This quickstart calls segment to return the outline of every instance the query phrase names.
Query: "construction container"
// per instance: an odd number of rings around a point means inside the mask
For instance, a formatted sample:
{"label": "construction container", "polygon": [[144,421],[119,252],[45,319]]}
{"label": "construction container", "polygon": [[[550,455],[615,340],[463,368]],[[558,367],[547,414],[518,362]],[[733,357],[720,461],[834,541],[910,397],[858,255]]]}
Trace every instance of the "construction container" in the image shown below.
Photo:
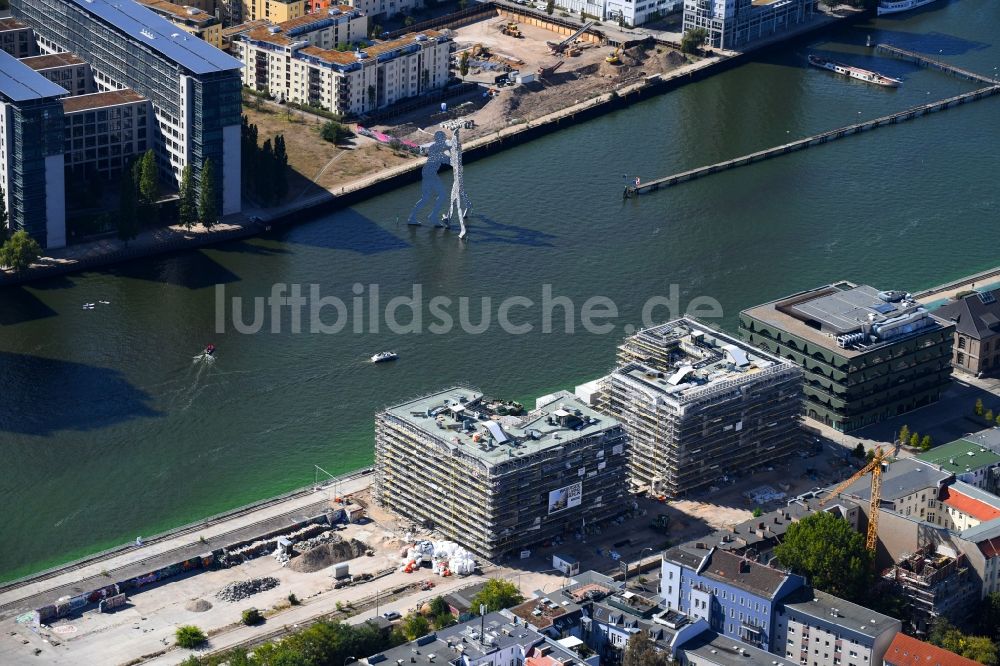
{"label": "construction container", "polygon": [[333,566],[333,571],[332,576],[336,579],[341,579],[349,577],[349,564],[345,562],[346,563],[339,563]]}

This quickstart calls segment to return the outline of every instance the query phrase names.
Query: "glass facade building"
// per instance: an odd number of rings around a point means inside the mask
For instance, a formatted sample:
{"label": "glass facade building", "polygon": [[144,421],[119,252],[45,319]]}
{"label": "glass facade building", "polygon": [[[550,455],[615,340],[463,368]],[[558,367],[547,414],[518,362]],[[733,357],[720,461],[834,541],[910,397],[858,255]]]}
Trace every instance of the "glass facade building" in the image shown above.
{"label": "glass facade building", "polygon": [[162,174],[177,183],[184,166],[191,165],[195,181],[199,182],[205,160],[212,159],[220,178],[218,185],[222,213],[238,213],[240,205],[240,63],[212,46],[178,29],[159,15],[130,0],[114,3],[107,0],[11,0],[11,11],[16,18],[32,26],[43,51],[71,51],[90,63],[100,90],[132,89],[150,100],[157,120],[150,145],[155,151]]}

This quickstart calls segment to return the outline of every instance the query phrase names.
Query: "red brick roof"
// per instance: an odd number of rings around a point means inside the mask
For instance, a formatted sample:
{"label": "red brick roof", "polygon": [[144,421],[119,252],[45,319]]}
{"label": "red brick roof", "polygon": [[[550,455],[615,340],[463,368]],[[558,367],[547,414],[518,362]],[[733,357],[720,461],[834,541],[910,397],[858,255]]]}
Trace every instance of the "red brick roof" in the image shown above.
{"label": "red brick roof", "polygon": [[890,666],[979,666],[977,662],[960,656],[947,650],[913,638],[902,633],[898,633],[893,640],[886,652],[884,658],[884,663]]}
{"label": "red brick roof", "polygon": [[1000,517],[1000,510],[982,501],[969,496],[950,488],[945,488],[942,494],[942,499],[943,503],[975,518],[982,522],[986,522],[994,519]]}
{"label": "red brick roof", "polygon": [[978,544],[981,551],[985,557],[990,558],[1000,556],[1000,536],[982,541]]}

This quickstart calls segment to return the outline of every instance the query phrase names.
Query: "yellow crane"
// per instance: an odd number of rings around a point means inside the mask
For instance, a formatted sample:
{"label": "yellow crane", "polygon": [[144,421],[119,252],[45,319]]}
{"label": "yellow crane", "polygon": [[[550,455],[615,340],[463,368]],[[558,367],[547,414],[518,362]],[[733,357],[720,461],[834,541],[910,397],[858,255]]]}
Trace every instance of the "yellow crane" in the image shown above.
{"label": "yellow crane", "polygon": [[877,547],[877,535],[880,500],[881,495],[882,467],[888,456],[884,453],[881,446],[875,450],[873,459],[864,467],[825,495],[820,502],[821,507],[827,503],[830,499],[867,474],[871,473],[871,488],[870,507],[866,540],[866,548],[874,555]]}

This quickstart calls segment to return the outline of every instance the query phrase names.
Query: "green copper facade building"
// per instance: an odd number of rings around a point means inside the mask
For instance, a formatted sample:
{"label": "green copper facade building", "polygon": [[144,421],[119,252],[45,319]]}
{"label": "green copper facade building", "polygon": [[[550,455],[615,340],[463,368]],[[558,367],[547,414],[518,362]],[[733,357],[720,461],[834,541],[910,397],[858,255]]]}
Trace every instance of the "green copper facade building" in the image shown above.
{"label": "green copper facade building", "polygon": [[804,407],[806,416],[843,432],[849,432],[935,402],[950,381],[951,340],[955,325],[935,317],[903,292],[877,290],[871,287],[841,282],[803,292],[745,310],[740,315],[740,336],[748,343],[795,362],[805,370]]}

